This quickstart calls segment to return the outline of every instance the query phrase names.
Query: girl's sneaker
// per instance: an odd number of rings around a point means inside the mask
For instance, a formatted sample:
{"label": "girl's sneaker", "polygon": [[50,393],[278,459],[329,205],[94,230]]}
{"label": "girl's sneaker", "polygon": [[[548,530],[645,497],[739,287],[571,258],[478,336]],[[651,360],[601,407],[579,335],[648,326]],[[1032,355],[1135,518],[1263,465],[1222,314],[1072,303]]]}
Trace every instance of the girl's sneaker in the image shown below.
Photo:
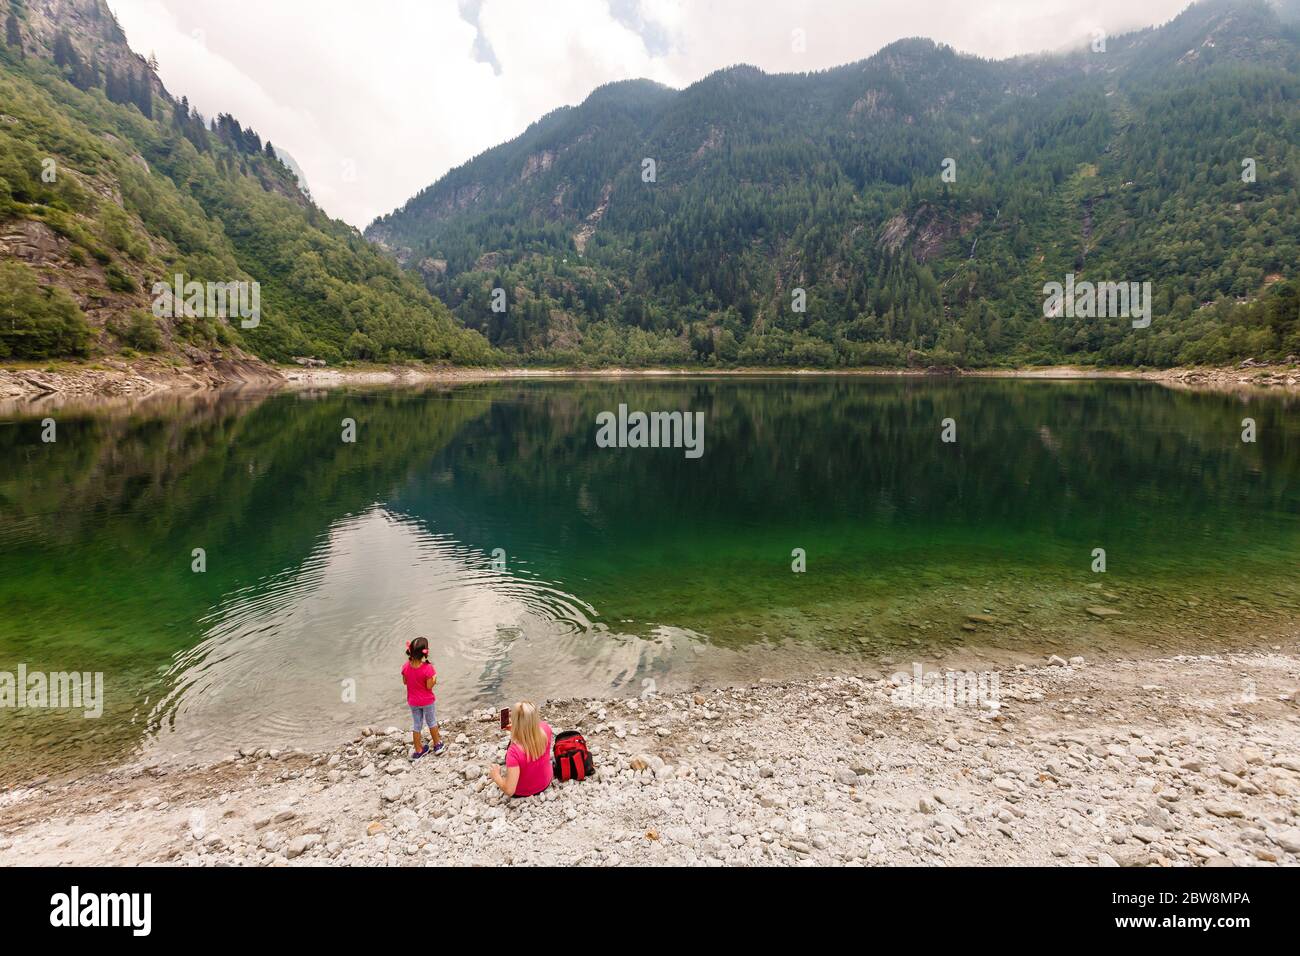
{"label": "girl's sneaker", "polygon": [[439,756],[445,753],[447,749],[446,744],[440,741],[433,749],[433,753],[435,756]]}
{"label": "girl's sneaker", "polygon": [[415,760],[419,759],[429,753],[429,747],[426,745],[421,751],[413,753],[410,759]]}

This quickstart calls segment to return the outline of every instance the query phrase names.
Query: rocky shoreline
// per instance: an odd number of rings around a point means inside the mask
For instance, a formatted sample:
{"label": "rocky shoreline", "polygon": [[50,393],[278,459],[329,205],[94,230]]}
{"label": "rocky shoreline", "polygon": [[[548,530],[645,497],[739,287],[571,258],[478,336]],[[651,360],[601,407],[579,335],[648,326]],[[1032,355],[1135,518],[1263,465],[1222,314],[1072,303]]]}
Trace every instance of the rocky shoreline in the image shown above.
{"label": "rocky shoreline", "polygon": [[492,786],[485,771],[504,756],[504,739],[490,711],[443,723],[449,754],[410,762],[406,727],[366,728],[344,745],[320,754],[258,750],[199,767],[137,763],[79,779],[39,782],[0,794],[0,864],[351,865],[951,865],[1300,866],[1300,644],[1244,652],[1151,659],[1063,660],[990,672],[997,696],[942,706],[918,706],[915,682],[835,673],[816,680],[711,689],[642,698],[548,702],[543,713],[556,729],[582,729],[599,769],[589,781],[556,784],[540,797],[509,801]]}
{"label": "rocky shoreline", "polygon": [[864,369],[842,370],[775,369],[567,369],[470,368],[409,365],[335,368],[307,366],[275,367],[245,355],[180,366],[154,359],[130,362],[114,359],[88,364],[60,363],[40,369],[0,364],[0,402],[19,402],[50,398],[141,397],[164,391],[185,391],[253,386],[267,389],[452,383],[500,378],[581,376],[804,375],[915,377],[936,375],[1032,379],[1126,379],[1156,381],[1175,387],[1211,390],[1300,390],[1300,363],[1265,364],[1250,362],[1231,367],[1124,370],[1066,366],[1016,369]]}
{"label": "rocky shoreline", "polygon": [[246,356],[184,366],[153,360],[129,363],[115,359],[89,365],[60,364],[39,369],[0,365],[0,402],[120,397],[141,398],[161,393],[252,387],[265,390],[367,385],[412,384],[464,381],[504,375],[508,372],[435,366],[402,366],[340,369],[272,366]]}

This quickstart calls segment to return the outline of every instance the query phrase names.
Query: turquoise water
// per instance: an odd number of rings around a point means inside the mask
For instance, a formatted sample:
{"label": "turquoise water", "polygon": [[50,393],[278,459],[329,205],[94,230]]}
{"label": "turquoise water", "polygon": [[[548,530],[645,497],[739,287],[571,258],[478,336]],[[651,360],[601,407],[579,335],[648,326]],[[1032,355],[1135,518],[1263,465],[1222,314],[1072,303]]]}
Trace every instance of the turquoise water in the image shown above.
{"label": "turquoise water", "polygon": [[[66,711],[0,709],[6,776],[65,770],[139,750],[209,754],[244,745],[321,745],[366,723],[403,725],[405,708],[397,673],[407,638],[430,637],[444,712],[502,705],[519,696],[550,698],[779,674],[832,662],[922,659],[982,646],[1012,651],[1142,645],[1165,651],[1285,631],[1300,617],[1300,420],[1295,397],[1202,395],[1136,382],[1065,382],[789,376],[507,381],[423,390],[211,394],[78,410],[12,409],[0,419],[0,670],[103,672],[105,715],[89,721]],[[596,417],[619,408],[703,412],[704,455],[692,460],[681,449],[597,448]],[[41,419],[54,415],[58,441],[41,442]],[[1254,418],[1259,440],[1241,442],[1241,420]],[[957,442],[941,442],[943,419],[954,419]],[[342,441],[344,418],[356,421],[356,442]],[[1121,613],[1104,621],[1085,610],[1100,605]],[[1106,573],[1093,573],[1096,548],[1105,549]],[[206,570],[194,571],[194,549],[204,549]],[[807,570],[791,570],[800,550]]]}

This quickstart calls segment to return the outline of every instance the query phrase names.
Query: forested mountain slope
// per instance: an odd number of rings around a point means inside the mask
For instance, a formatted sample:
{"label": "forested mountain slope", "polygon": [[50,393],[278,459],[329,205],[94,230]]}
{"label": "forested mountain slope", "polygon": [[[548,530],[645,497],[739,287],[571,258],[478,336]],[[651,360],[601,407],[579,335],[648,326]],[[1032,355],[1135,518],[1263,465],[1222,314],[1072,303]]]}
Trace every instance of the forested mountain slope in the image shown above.
{"label": "forested mountain slope", "polygon": [[[275,156],[274,146],[227,114],[208,121],[165,89],[147,62],[133,52],[103,0],[0,0],[6,30],[0,48],[0,360],[152,352],[200,362],[248,353],[275,361],[312,355],[325,359],[427,359],[474,363],[493,359],[483,337],[460,326],[444,305],[347,224],[329,219],[299,187],[296,176]],[[205,315],[157,318],[152,312],[154,283],[172,284],[176,275],[203,283],[258,282],[261,302],[258,324],[245,328],[240,316]]]}
{"label": "forested mountain slope", "polygon": [[[581,105],[547,115],[517,138],[457,168],[366,231],[471,326],[506,351],[539,361],[822,365],[1073,362],[1164,365],[1300,353],[1296,262],[1300,251],[1300,60],[1295,0],[1206,0],[1166,24],[1058,55],[986,61],[922,40],[899,40],[863,62],[813,74],[769,75],[747,66],[720,71],[679,92],[641,80],[602,87]],[[1069,274],[1081,281],[1152,282],[1152,324],[1137,330],[1127,318],[1045,317],[1043,286]],[[506,311],[491,308],[498,287],[506,292]],[[806,310],[794,308],[798,289],[806,292]]]}

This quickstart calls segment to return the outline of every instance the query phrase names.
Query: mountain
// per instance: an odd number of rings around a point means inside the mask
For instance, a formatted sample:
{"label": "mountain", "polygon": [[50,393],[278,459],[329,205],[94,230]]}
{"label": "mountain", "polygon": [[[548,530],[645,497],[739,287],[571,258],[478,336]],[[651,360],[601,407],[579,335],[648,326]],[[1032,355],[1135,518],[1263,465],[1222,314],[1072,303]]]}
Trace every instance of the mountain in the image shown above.
{"label": "mountain", "polygon": [[[1059,53],[989,62],[919,38],[895,42],[864,61],[816,73],[771,76],[749,65],[722,70],[680,91],[639,80],[600,87],[583,104],[544,116],[517,138],[462,164],[365,232],[491,344],[527,361],[585,364],[715,363],[753,365],[986,364],[1072,362],[1165,365],[1300,353],[1298,254],[1300,250],[1300,49],[1295,0],[1206,0],[1168,23]],[[1043,286],[1072,274],[1081,282],[1151,282],[1152,324],[1137,330],[1127,318],[1045,317]],[[494,289],[505,290],[506,311],[493,311]]]}
{"label": "mountain", "polygon": [[[0,360],[155,353],[167,359],[207,364],[254,356],[283,362],[300,355],[327,359],[493,361],[493,353],[480,334],[465,330],[441,303],[348,225],[330,219],[312,201],[273,145],[226,113],[210,121],[167,91],[149,64],[134,52],[104,0],[0,0],[6,30],[0,48]],[[173,285],[176,275],[203,284],[257,283],[261,309],[255,325],[227,309],[203,307],[196,316],[155,316],[155,284]]]}

